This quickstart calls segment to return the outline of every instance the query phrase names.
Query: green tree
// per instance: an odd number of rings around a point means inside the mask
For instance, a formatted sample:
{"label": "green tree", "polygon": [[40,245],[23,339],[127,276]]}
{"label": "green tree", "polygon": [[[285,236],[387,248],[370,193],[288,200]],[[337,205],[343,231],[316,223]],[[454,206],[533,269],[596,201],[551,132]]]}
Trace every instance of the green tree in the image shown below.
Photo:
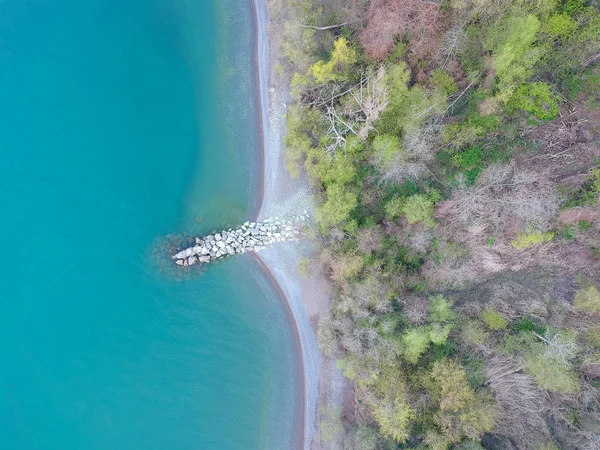
{"label": "green tree", "polygon": [[405,359],[409,362],[414,364],[417,363],[421,356],[428,348],[431,340],[429,332],[429,327],[420,327],[414,328],[408,330],[403,334],[402,339],[404,346],[403,354]]}
{"label": "green tree", "polygon": [[394,219],[400,217],[403,213],[404,201],[401,197],[395,197],[386,203],[384,207],[387,218]]}
{"label": "green tree", "polygon": [[452,301],[440,294],[438,294],[429,298],[430,305],[429,306],[429,320],[432,322],[447,322],[451,321],[455,318],[455,314],[452,310]]}
{"label": "green tree", "polygon": [[315,148],[308,151],[305,166],[308,174],[312,177],[316,178],[326,185],[333,184],[344,185],[353,181],[356,175],[356,169],[351,158],[342,152],[338,152],[332,156],[327,153],[323,148]]}
{"label": "green tree", "polygon": [[339,37],[334,42],[334,47],[329,61],[318,60],[309,70],[309,75],[319,84],[324,84],[333,81],[341,80],[346,78],[348,69],[357,61],[357,53],[355,49],[350,46],[348,40],[344,37]]}
{"label": "green tree", "polygon": [[388,93],[388,105],[382,114],[377,128],[384,132],[393,134],[399,131],[399,122],[408,112],[409,103],[406,101],[409,92],[408,83],[410,79],[410,73],[405,63],[401,63],[390,65],[387,71],[385,80]]}
{"label": "green tree", "polygon": [[579,380],[570,363],[562,361],[545,351],[544,344],[536,343],[527,350],[524,354],[524,362],[525,370],[534,380],[540,387],[552,392],[576,392],[579,388]]}
{"label": "green tree", "polygon": [[407,402],[401,402],[395,401],[391,403],[379,402],[373,405],[372,409],[373,415],[379,425],[382,436],[390,437],[398,442],[406,441],[410,434],[410,424],[415,415],[414,410],[412,410]]}
{"label": "green tree", "polygon": [[548,39],[561,39],[575,32],[578,26],[576,21],[566,13],[558,13],[560,14],[555,14],[549,17],[547,21],[543,23],[541,31]]}
{"label": "green tree", "polygon": [[383,172],[389,170],[391,165],[396,162],[399,158],[402,163],[406,158],[406,150],[401,146],[399,138],[397,136],[388,134],[382,134],[377,136],[373,140],[372,145],[373,159],[377,167]]}
{"label": "green tree", "polygon": [[431,375],[433,382],[432,395],[439,403],[439,410],[435,415],[435,421],[442,433],[450,443],[457,443],[466,438],[473,440],[479,440],[484,433],[491,431],[495,423],[496,412],[493,398],[485,391],[474,391],[470,386],[467,380],[467,373],[459,364],[454,361],[447,359],[434,363]]}
{"label": "green tree", "polygon": [[284,142],[287,159],[287,163],[286,167],[288,171],[293,178],[299,176],[300,172],[300,163],[303,157],[309,153],[313,146],[312,137],[314,131],[319,117],[318,111],[315,111],[298,104],[294,104],[288,109],[286,135]]}
{"label": "green tree", "polygon": [[389,364],[380,368],[380,374],[374,381],[373,386],[376,396],[370,400],[374,417],[379,425],[382,436],[390,437],[398,442],[404,442],[410,435],[411,422],[415,417],[415,412],[410,406],[407,399],[407,384],[400,365],[393,364]]}
{"label": "green tree", "polygon": [[452,328],[452,325],[443,325],[436,323],[431,326],[429,333],[429,337],[432,343],[436,345],[441,345],[445,344]]}
{"label": "green tree", "polygon": [[402,211],[405,213],[407,221],[411,224],[418,223],[424,223],[427,227],[431,228],[435,226],[435,222],[433,217],[434,205],[433,201],[426,195],[422,194],[416,194],[407,198],[404,204]]}
{"label": "green tree", "polygon": [[484,47],[492,52],[493,64],[498,78],[497,87],[497,97],[502,101],[507,101],[514,90],[532,74],[533,67],[543,54],[542,49],[533,45],[536,39],[536,35],[540,27],[540,21],[533,15],[514,14],[495,23],[488,34]]}
{"label": "green tree", "polygon": [[518,109],[521,109],[533,114],[540,119],[545,120],[554,119],[559,113],[558,100],[558,96],[552,92],[551,88],[548,84],[541,82],[534,82],[521,85],[515,92],[511,98],[509,104]]}
{"label": "green tree", "polygon": [[337,184],[330,184],[326,190],[326,201],[317,207],[315,217],[316,221],[324,231],[346,220],[357,205],[357,198],[356,194],[347,191],[343,185]]}

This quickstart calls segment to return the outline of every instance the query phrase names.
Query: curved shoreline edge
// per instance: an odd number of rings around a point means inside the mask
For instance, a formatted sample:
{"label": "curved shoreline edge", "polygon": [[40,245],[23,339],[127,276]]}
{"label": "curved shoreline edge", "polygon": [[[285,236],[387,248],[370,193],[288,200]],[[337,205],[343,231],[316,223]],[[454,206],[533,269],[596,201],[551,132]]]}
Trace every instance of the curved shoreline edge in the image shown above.
{"label": "curved shoreline edge", "polygon": [[[290,318],[290,322],[293,326],[300,358],[299,363],[301,385],[298,390],[298,400],[300,408],[300,429],[292,439],[295,449],[308,450],[314,432],[318,394],[319,364],[318,347],[315,334],[309,322],[303,303],[299,284],[277,267],[277,261],[283,256],[277,251],[286,251],[286,246],[281,249],[271,249],[262,255],[257,254],[253,255],[280,294]],[[260,175],[259,196],[254,221],[265,215],[272,205],[273,199],[269,194],[270,190],[277,188],[278,171],[285,170],[282,158],[282,130],[271,129],[270,116],[277,113],[270,108],[269,96],[270,52],[268,32],[269,22],[269,11],[265,0],[251,0],[255,23],[255,61],[259,116]],[[279,113],[285,113],[285,108]]]}

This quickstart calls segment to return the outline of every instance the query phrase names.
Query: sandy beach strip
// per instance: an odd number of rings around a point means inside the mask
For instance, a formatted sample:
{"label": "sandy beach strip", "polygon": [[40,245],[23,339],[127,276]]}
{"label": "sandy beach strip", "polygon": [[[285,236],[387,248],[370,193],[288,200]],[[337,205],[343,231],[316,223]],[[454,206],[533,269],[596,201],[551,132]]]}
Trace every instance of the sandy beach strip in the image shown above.
{"label": "sandy beach strip", "polygon": [[[286,201],[296,193],[301,186],[282,183],[284,173],[283,136],[285,129],[285,105],[283,101],[287,93],[269,89],[269,75],[271,67],[269,40],[269,18],[268,7],[265,0],[252,0],[256,22],[256,64],[258,75],[258,83],[259,107],[261,116],[260,127],[262,138],[262,181],[259,189],[262,199],[256,219],[274,215],[285,215],[285,211],[276,212],[279,206],[285,207]],[[272,280],[285,302],[293,325],[301,358],[299,365],[301,372],[300,401],[301,428],[298,432],[296,448],[309,449],[314,432],[317,404],[319,369],[318,345],[303,305],[301,291],[296,279],[298,275],[294,261],[291,268],[286,262],[297,253],[295,246],[282,244],[262,251],[256,257]],[[273,193],[283,194],[283,200]]]}

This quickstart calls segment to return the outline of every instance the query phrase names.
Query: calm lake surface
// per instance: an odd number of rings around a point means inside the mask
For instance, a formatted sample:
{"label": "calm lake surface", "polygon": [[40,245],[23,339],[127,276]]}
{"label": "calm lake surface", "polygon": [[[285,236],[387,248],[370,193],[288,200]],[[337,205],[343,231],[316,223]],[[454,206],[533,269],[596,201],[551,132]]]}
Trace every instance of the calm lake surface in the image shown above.
{"label": "calm lake surface", "polygon": [[4,0],[0,4],[0,246],[3,252],[0,262],[0,449],[14,450],[288,449],[298,424],[298,351],[285,307],[268,278],[248,254],[212,265],[204,274],[179,280],[158,270],[164,260],[152,256],[169,233],[203,233],[227,224],[240,224],[256,210],[259,193],[259,160],[252,4],[246,0]]}

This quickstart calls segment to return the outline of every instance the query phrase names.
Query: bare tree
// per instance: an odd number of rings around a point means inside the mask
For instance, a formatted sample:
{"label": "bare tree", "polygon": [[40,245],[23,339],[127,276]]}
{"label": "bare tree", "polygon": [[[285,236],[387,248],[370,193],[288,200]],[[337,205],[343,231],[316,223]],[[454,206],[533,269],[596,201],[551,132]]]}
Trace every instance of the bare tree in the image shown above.
{"label": "bare tree", "polygon": [[458,54],[466,40],[466,34],[464,30],[464,26],[456,25],[443,34],[438,52],[438,58],[442,61],[442,67],[445,67],[448,62]]}
{"label": "bare tree", "polygon": [[360,34],[360,40],[368,55],[375,59],[384,59],[394,49],[394,41],[397,36],[410,36],[409,48],[411,52],[422,57],[428,55],[435,54],[437,50],[438,38],[442,29],[442,13],[438,2],[426,0],[375,0],[370,3],[366,16],[366,26]]}
{"label": "bare tree", "polygon": [[540,335],[534,332],[535,336],[546,344],[544,351],[544,357],[560,361],[564,365],[570,365],[570,360],[575,357],[579,350],[578,346],[574,341],[564,337],[558,332],[547,329],[543,337]]}
{"label": "bare tree", "polygon": [[499,410],[499,414],[495,431],[499,434],[509,437],[523,448],[536,448],[540,441],[549,436],[549,432],[545,420],[545,394],[540,390],[529,376],[521,372],[523,368],[513,358],[496,356],[488,361],[486,367],[487,384],[495,397]]}
{"label": "bare tree", "polygon": [[474,186],[468,186],[464,184],[454,191],[452,199],[442,205],[439,211],[466,226],[477,225],[482,232],[492,232],[500,229],[508,223],[511,219],[520,222],[520,228],[525,230],[528,226],[543,230],[552,228],[558,208],[559,200],[553,185],[540,173],[518,170],[511,164],[506,165],[496,164],[486,169],[481,175]]}
{"label": "bare tree", "polygon": [[361,124],[358,134],[361,139],[366,139],[370,131],[375,130],[374,124],[388,105],[388,94],[385,82],[385,66],[382,65],[376,70],[361,76],[360,88],[350,91],[350,94],[357,104],[358,109],[355,113],[355,120]]}

